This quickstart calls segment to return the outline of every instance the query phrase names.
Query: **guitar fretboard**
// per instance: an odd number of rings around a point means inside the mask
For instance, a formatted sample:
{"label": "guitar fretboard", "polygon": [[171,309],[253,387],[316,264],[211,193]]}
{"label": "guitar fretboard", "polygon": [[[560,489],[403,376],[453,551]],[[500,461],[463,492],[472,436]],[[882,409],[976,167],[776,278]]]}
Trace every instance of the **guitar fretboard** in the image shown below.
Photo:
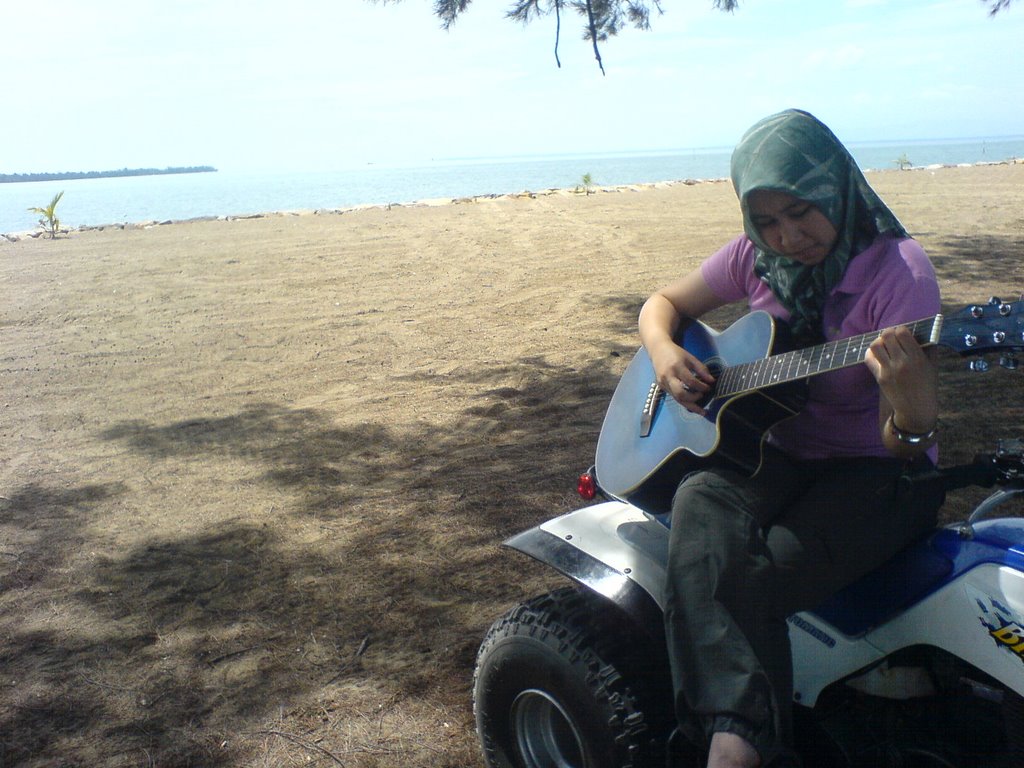
{"label": "guitar fretboard", "polygon": [[[719,375],[715,389],[716,397],[726,397],[798,380],[862,363],[868,349],[881,332],[875,331],[814,346],[770,356],[766,358],[725,368]],[[920,344],[927,345],[937,343],[942,323],[942,314],[906,324]]]}

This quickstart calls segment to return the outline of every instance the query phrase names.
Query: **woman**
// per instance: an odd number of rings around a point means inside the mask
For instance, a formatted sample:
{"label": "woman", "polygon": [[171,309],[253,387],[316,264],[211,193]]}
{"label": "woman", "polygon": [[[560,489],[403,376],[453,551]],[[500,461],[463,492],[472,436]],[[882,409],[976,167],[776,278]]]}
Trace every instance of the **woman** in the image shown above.
{"label": "woman", "polygon": [[688,410],[702,412],[701,402],[714,385],[714,377],[701,361],[674,343],[673,334],[683,318],[694,318],[739,299],[788,323],[796,338],[811,344],[880,330],[862,364],[811,378],[806,408],[770,430],[762,468],[751,478],[726,466],[711,466],[685,477],[674,496],[666,597],[666,629],[681,732],[709,754],[708,766],[798,765],[791,746],[792,673],[786,616],[810,607],[877,566],[934,525],[939,499],[896,497],[896,482],[909,464],[934,462],[937,415],[937,373],[932,359],[902,325],[940,312],[937,278],[926,255],[870,187],[847,150],[824,124],[806,112],[789,110],[760,121],[745,134],[732,155],[732,181],[741,206],[745,232],[684,277],[651,295],[640,314],[639,331],[660,385]]}

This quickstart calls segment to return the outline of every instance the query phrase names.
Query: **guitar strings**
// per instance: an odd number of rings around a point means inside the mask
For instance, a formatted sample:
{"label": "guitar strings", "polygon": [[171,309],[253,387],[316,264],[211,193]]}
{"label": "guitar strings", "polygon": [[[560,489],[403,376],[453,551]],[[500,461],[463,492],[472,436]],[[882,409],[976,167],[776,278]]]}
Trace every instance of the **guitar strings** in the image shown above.
{"label": "guitar strings", "polygon": [[[796,380],[858,364],[863,361],[867,349],[881,332],[872,332],[829,342],[825,344],[792,351],[750,362],[726,367],[721,373],[716,384],[715,397],[730,396]],[[939,317],[932,317],[906,324],[917,339],[923,343],[930,341],[932,330]]]}

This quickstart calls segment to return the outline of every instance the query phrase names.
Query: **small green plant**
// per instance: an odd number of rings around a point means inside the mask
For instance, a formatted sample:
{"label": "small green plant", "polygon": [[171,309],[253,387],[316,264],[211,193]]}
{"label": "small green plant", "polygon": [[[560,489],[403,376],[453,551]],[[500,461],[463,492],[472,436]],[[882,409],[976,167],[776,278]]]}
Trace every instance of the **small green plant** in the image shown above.
{"label": "small green plant", "polygon": [[893,161],[898,167],[899,170],[904,170],[908,168],[913,166],[913,164],[907,156],[906,153],[902,153],[897,159]]}
{"label": "small green plant", "polygon": [[60,221],[56,214],[56,209],[57,205],[65,192],[62,191],[57,193],[46,207],[31,207],[27,209],[40,215],[39,223],[43,228],[45,232],[49,233],[51,239],[55,239],[60,226]]}
{"label": "small green plant", "polygon": [[582,176],[580,185],[576,188],[578,189],[582,188],[586,195],[590,195],[592,191],[593,183],[592,177],[590,173],[586,173]]}

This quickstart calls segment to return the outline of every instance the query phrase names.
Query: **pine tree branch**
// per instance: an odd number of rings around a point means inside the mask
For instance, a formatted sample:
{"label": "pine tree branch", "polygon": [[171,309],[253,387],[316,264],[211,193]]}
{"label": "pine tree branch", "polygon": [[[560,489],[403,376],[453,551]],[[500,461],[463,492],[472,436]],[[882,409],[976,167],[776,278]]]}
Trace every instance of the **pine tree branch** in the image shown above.
{"label": "pine tree branch", "polygon": [[603,64],[598,45],[598,37],[595,19],[592,4],[592,0],[586,0],[586,7],[587,11],[591,38],[596,60],[603,75],[606,75]]}
{"label": "pine tree branch", "polygon": [[554,51],[557,66],[561,68],[559,53],[560,37],[561,17],[560,13],[562,4],[560,0],[554,0],[554,6],[556,18],[556,35]]}

